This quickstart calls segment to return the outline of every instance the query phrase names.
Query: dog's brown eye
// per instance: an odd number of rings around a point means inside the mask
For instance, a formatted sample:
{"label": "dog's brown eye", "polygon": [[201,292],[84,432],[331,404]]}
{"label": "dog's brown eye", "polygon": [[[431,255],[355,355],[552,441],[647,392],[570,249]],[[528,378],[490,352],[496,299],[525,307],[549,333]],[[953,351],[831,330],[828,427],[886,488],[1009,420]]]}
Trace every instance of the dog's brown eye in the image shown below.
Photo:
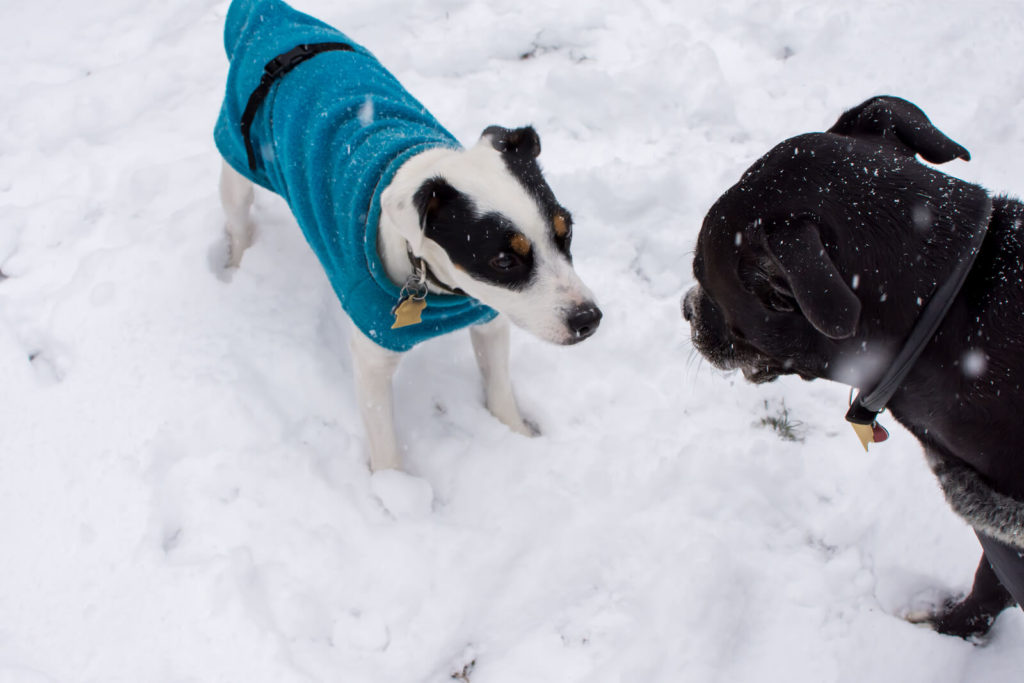
{"label": "dog's brown eye", "polygon": [[489,264],[494,270],[504,271],[511,270],[521,263],[520,259],[514,254],[506,252],[501,252],[490,259]]}

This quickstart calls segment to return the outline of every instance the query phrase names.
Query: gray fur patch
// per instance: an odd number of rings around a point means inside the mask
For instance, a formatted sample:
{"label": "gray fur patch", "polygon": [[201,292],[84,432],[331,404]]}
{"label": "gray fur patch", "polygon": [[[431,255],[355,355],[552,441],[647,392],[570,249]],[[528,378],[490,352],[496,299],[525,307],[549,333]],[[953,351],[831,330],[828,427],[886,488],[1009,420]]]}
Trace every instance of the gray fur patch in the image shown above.
{"label": "gray fur patch", "polygon": [[927,455],[929,464],[938,479],[948,503],[958,515],[977,531],[1004,543],[1020,551],[1024,551],[1024,503],[994,490],[985,482],[977,471],[964,463],[951,459],[947,459],[930,451]]}

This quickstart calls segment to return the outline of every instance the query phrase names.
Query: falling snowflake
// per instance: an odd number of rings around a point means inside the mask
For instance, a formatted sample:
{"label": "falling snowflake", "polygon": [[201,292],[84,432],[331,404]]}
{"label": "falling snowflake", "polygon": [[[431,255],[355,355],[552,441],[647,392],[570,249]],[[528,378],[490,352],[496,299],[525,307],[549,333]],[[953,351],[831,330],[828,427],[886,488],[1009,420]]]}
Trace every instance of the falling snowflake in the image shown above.
{"label": "falling snowflake", "polygon": [[928,230],[934,224],[934,218],[932,210],[925,204],[915,204],[911,210],[912,216],[911,216],[914,227],[920,231]]}
{"label": "falling snowflake", "polygon": [[373,101],[371,97],[367,96],[358,113],[358,119],[361,125],[365,127],[373,123],[375,114]]}
{"label": "falling snowflake", "polygon": [[983,350],[973,348],[965,352],[961,360],[964,375],[970,378],[978,378],[985,372],[987,364],[987,357]]}

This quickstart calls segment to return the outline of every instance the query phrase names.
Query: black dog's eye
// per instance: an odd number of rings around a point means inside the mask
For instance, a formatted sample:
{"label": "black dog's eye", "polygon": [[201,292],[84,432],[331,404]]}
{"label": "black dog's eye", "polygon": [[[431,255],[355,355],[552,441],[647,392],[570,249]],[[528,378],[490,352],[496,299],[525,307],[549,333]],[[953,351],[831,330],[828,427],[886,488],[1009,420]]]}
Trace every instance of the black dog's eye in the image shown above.
{"label": "black dog's eye", "polygon": [[498,271],[508,271],[513,269],[522,264],[522,260],[516,254],[507,252],[500,252],[499,254],[491,258],[489,262],[490,267]]}

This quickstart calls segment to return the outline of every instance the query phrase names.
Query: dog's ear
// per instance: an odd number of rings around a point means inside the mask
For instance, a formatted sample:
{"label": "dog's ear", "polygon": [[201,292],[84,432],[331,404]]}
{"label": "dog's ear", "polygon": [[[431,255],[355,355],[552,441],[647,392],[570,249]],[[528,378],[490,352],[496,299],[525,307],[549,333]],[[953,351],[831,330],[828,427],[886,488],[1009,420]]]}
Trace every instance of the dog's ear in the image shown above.
{"label": "dog's ear", "polygon": [[536,131],[530,126],[519,128],[513,130],[494,125],[489,127],[484,130],[481,137],[489,138],[492,146],[501,153],[521,158],[532,159],[538,157],[541,151],[540,139]]}
{"label": "dog's ear", "polygon": [[818,225],[810,219],[802,218],[794,222],[766,228],[763,237],[763,243],[804,316],[814,328],[829,338],[840,339],[851,337],[856,331],[861,309],[861,303],[844,279],[824,247]]}
{"label": "dog's ear", "polygon": [[460,192],[449,183],[443,177],[435,176],[423,182],[413,196],[413,203],[417,211],[421,232],[425,232],[434,217],[454,200],[460,196]]}
{"label": "dog's ear", "polygon": [[393,183],[386,188],[381,196],[382,220],[387,220],[403,239],[407,241],[414,251],[418,252],[424,236],[424,231],[431,217],[435,215],[454,198],[460,193],[442,177],[436,176],[423,181],[418,185]]}
{"label": "dog's ear", "polygon": [[844,113],[828,132],[853,137],[877,137],[894,144],[907,156],[919,154],[930,163],[945,163],[958,157],[968,162],[971,156],[965,148],[949,138],[935,127],[921,109],[907,100],[891,96],[878,96],[868,100]]}

